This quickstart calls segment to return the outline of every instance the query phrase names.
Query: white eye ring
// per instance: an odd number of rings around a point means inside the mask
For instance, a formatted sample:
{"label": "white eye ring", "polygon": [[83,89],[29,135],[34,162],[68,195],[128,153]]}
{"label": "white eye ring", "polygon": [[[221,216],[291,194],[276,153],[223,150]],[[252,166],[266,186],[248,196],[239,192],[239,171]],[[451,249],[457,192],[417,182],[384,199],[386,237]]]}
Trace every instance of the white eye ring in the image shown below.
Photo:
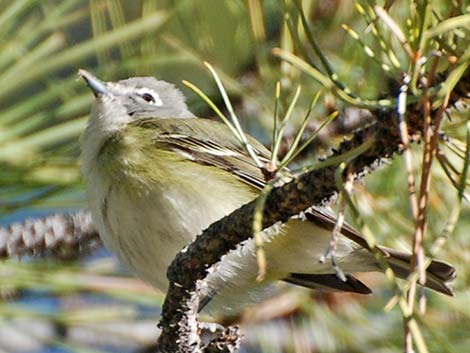
{"label": "white eye ring", "polygon": [[157,106],[161,106],[163,104],[161,99],[159,95],[154,91],[149,89],[143,88],[137,90],[137,94],[139,94],[142,98],[143,99],[150,104]]}

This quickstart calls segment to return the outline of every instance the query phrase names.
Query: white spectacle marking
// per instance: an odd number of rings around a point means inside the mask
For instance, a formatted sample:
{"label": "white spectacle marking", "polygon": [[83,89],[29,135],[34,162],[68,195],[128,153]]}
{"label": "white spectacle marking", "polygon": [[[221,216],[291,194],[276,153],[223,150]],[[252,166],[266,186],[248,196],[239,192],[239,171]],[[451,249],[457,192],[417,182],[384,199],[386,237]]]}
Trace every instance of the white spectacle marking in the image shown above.
{"label": "white spectacle marking", "polygon": [[148,88],[140,88],[135,91],[140,95],[149,94],[154,98],[154,102],[150,102],[148,103],[157,106],[162,106],[163,104],[163,103],[158,93],[155,92],[155,91]]}

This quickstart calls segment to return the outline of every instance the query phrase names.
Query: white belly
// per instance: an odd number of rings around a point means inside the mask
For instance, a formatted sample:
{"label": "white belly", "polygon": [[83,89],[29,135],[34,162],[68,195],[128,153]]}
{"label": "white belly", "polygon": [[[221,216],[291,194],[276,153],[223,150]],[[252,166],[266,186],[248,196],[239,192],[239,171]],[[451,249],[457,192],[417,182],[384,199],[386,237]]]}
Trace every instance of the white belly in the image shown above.
{"label": "white belly", "polygon": [[[207,178],[194,174],[190,184],[182,181],[173,187],[165,188],[158,184],[153,185],[147,192],[138,192],[121,186],[117,183],[110,183],[100,186],[97,191],[93,186],[89,187],[89,200],[94,220],[107,247],[111,249],[127,267],[133,271],[146,281],[163,291],[167,289],[166,269],[179,251],[212,223],[222,218],[253,198],[253,192],[235,189],[229,184],[224,182],[207,184]],[[98,190],[107,190],[102,193]]]}
{"label": "white belly", "polygon": [[[157,184],[151,186],[147,192],[139,192],[122,187],[119,183],[104,183],[105,179],[95,175],[93,186],[89,187],[89,199],[94,221],[107,247],[131,270],[144,280],[162,291],[166,291],[168,285],[166,277],[166,269],[178,252],[211,224],[227,215],[254,197],[253,192],[240,190],[225,182],[207,184],[207,178],[195,174],[191,180],[191,184],[181,181],[170,188],[163,188]],[[208,277],[207,294],[217,294],[207,308],[212,312],[238,310],[248,303],[257,302],[271,292],[269,286],[274,280],[284,278],[290,273],[334,273],[330,263],[320,264],[319,259],[326,249],[331,234],[310,222],[293,219],[284,225],[277,225],[267,230],[264,235],[266,241],[264,245],[268,267],[267,279],[261,283],[256,283],[257,267],[254,240],[249,240],[224,257]],[[338,244],[337,257],[339,264],[345,272],[357,271],[355,261],[351,261],[351,254],[355,246],[347,239],[341,238]],[[101,180],[102,185],[98,187],[96,180]]]}

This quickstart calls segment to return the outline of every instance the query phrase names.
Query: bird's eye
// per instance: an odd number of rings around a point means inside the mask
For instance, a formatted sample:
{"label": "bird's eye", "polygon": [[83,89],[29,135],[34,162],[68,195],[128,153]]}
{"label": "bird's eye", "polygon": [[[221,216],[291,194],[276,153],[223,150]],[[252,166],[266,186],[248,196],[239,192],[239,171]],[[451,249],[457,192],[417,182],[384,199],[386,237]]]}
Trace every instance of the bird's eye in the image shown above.
{"label": "bird's eye", "polygon": [[146,101],[150,103],[155,103],[155,98],[149,93],[143,93],[142,96],[142,98]]}

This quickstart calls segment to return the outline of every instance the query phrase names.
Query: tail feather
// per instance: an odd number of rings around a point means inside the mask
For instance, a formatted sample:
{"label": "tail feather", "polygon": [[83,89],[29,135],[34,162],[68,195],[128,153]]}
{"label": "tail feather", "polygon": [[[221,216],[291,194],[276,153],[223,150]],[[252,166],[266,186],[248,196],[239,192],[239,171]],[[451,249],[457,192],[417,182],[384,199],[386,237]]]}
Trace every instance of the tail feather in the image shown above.
{"label": "tail feather", "polygon": [[296,273],[290,275],[286,278],[282,280],[286,282],[315,290],[330,291],[350,292],[362,294],[370,294],[373,292],[366,285],[352,275],[346,275],[346,279],[344,282],[342,279],[338,278],[336,274],[294,274]]}
{"label": "tail feather", "polygon": [[[456,275],[454,267],[447,263],[433,259],[426,271],[427,275],[427,281],[425,286],[444,294],[452,296],[453,292],[447,283],[453,280]],[[385,255],[396,275],[400,278],[406,279],[409,276],[410,270],[411,255],[409,254],[385,247],[378,247]],[[336,223],[336,217],[328,209],[312,207],[305,214],[308,220],[321,227],[327,229],[332,230]],[[371,250],[369,245],[362,235],[356,230],[347,224],[344,224],[340,233],[358,244],[360,249],[364,249]]]}
{"label": "tail feather", "polygon": [[[455,295],[447,283],[454,279],[456,275],[455,268],[449,264],[438,260],[432,260],[426,271],[426,281],[425,286],[438,292],[451,296]],[[410,263],[412,258],[411,254],[404,253],[396,250],[384,247],[379,247],[388,257],[388,262],[397,277],[405,279],[410,275]]]}

